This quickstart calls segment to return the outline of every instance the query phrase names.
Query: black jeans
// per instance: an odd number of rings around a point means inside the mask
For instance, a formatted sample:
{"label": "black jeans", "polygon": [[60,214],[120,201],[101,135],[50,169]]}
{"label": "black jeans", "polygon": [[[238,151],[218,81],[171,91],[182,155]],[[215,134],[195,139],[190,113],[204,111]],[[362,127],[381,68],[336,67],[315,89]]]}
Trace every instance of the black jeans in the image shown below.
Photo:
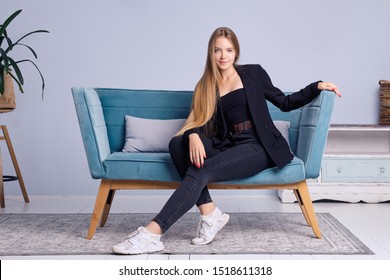
{"label": "black jeans", "polygon": [[199,168],[191,164],[189,156],[189,149],[188,145],[182,136],[176,136],[170,142],[169,147],[171,156],[177,170],[183,180],[177,189],[173,193],[160,212],[153,220],[161,227],[162,232],[166,232],[174,223],[195,205],[199,206],[203,204],[213,202],[207,187],[207,183],[220,182],[248,177],[256,174],[274,165],[272,161],[254,134],[252,129],[233,135],[233,146],[228,148],[224,147],[219,149],[214,148],[210,138],[206,138],[202,139],[206,152],[207,158],[204,162],[204,166]]}

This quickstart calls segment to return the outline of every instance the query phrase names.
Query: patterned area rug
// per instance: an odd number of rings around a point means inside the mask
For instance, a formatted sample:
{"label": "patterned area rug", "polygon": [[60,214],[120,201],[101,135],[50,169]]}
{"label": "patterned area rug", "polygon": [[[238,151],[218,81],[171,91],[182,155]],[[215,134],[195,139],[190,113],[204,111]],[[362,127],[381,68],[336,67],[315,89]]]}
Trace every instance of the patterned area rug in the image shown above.
{"label": "patterned area rug", "polygon": [[[357,254],[372,254],[374,253],[329,213],[317,213],[317,216],[323,239],[317,239],[301,213],[231,213],[230,221],[211,244],[198,246],[192,245],[189,241],[195,236],[199,219],[199,213],[187,213],[163,236],[162,240],[166,248],[162,253],[173,254],[308,254],[312,255],[323,254],[342,254],[346,255]],[[4,256],[27,255],[82,255],[111,254],[111,247],[119,242],[140,225],[144,225],[153,218],[154,214],[121,214],[111,213],[105,227],[98,229],[92,240],[85,239],[88,230],[90,219],[90,214],[0,214],[0,255]]]}

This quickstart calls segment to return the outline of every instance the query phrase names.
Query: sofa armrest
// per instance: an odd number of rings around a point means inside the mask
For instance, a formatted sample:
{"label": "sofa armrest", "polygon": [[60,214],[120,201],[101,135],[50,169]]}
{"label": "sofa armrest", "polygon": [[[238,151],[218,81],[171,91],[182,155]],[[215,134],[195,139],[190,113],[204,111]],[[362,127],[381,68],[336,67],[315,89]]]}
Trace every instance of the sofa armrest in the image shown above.
{"label": "sofa armrest", "polygon": [[92,178],[99,179],[105,177],[105,171],[103,167],[102,162],[110,155],[110,151],[105,120],[102,107],[100,101],[99,96],[93,88],[77,88],[72,88],[72,93],[78,118],[79,123],[84,146],[90,171]]}
{"label": "sofa armrest", "polygon": [[327,91],[322,91],[320,95],[308,105],[303,108],[299,130],[297,147],[296,156],[304,161],[307,179],[312,178],[317,178],[319,175],[324,152],[332,114],[335,95],[333,92]]}

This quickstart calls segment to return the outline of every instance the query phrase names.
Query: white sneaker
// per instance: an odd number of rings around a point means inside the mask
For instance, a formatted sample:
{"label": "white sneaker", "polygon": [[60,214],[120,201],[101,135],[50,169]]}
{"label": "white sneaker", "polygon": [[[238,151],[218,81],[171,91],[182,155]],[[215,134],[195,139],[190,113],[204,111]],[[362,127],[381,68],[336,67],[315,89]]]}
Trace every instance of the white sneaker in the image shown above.
{"label": "white sneaker", "polygon": [[198,230],[196,238],[192,239],[192,243],[196,245],[203,245],[211,243],[214,239],[217,233],[226,225],[230,218],[228,214],[221,212],[217,207],[214,212],[207,216],[201,216],[201,219],[199,223]]}
{"label": "white sneaker", "polygon": [[124,254],[128,255],[133,254],[138,254],[151,253],[160,251],[164,249],[164,245],[160,240],[161,235],[156,235],[150,232],[144,227],[139,227],[138,229],[129,235],[127,239],[117,245],[113,246],[112,251],[118,254]]}

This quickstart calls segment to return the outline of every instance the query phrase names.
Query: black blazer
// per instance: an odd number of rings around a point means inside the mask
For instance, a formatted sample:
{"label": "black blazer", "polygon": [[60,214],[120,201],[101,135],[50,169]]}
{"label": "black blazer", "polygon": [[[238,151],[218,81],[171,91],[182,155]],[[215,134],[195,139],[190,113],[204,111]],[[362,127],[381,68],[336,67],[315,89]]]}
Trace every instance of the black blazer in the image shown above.
{"label": "black blazer", "polygon": [[[287,96],[279,89],[273,85],[271,80],[266,71],[259,65],[238,65],[236,69],[242,81],[249,106],[249,109],[256,132],[266,151],[277,166],[281,168],[294,159],[287,142],[275,126],[271,118],[266,102],[268,100],[283,111],[290,111],[301,107],[309,103],[321,93],[318,89],[318,82],[312,83],[299,91]],[[219,102],[216,116],[217,128],[216,136],[212,137],[214,146],[218,148],[224,146],[229,145],[230,139],[230,135],[228,127],[223,115]],[[200,130],[194,129],[185,132],[185,137],[194,132],[199,133]]]}

